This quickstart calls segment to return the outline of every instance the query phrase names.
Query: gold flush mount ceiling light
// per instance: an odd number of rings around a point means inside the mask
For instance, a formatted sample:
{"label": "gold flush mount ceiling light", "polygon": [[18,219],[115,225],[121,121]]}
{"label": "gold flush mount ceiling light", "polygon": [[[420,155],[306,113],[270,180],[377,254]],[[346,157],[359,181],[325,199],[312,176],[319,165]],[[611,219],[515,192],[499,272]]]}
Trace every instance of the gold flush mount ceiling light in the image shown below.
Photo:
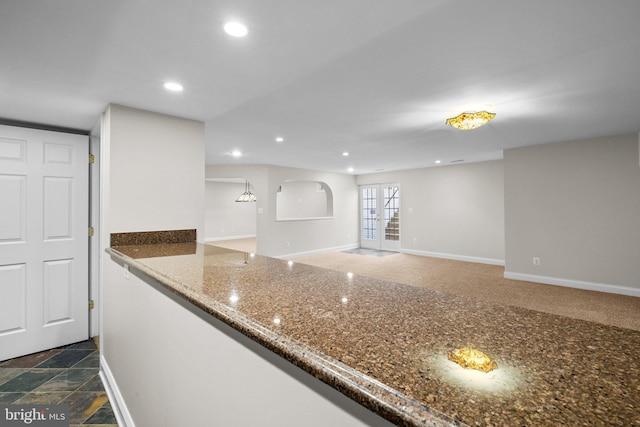
{"label": "gold flush mount ceiling light", "polygon": [[456,363],[466,369],[472,369],[487,373],[497,368],[497,363],[484,353],[471,347],[466,347],[457,349],[448,353],[448,359]]}
{"label": "gold flush mount ceiling light", "polygon": [[484,125],[494,118],[496,114],[485,111],[480,111],[478,112],[464,112],[457,116],[446,120],[446,124],[448,124],[453,127],[457,129],[464,130],[471,130],[475,129]]}

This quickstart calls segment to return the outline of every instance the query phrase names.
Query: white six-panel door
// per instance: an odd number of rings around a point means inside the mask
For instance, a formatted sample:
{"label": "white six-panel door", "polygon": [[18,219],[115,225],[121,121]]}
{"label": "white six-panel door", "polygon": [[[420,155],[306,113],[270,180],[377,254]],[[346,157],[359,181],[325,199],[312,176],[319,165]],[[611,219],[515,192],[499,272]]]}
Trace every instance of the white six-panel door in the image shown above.
{"label": "white six-panel door", "polygon": [[0,125],[0,361],[88,339],[88,137],[86,136]]}

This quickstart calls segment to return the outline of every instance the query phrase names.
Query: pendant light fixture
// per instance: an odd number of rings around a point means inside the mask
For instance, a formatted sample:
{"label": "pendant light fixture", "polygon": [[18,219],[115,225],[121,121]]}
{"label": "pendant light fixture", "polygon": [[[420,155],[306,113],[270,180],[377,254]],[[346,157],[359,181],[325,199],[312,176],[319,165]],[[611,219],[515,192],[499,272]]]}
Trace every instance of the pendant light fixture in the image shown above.
{"label": "pendant light fixture", "polygon": [[234,201],[239,202],[256,202],[256,196],[250,191],[249,186],[248,180],[246,180],[245,191]]}

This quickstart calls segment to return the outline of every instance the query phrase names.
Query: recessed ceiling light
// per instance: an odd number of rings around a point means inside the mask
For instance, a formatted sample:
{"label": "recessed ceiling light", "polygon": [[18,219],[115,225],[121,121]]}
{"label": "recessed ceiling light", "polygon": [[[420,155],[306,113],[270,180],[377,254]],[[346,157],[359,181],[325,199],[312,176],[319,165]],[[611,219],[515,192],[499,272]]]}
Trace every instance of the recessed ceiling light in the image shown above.
{"label": "recessed ceiling light", "polygon": [[349,152],[346,152],[346,151],[341,154],[345,157],[349,156]]}
{"label": "recessed ceiling light", "polygon": [[183,90],[183,86],[181,84],[174,82],[168,82],[164,83],[164,88],[170,91],[177,92],[179,92]]}
{"label": "recessed ceiling light", "polygon": [[230,154],[235,157],[239,157],[242,156],[242,152],[239,151],[239,150],[235,150]]}
{"label": "recessed ceiling light", "polygon": [[354,172],[354,168],[353,167],[349,167],[351,168],[348,168],[348,172]]}
{"label": "recessed ceiling light", "polygon": [[441,162],[441,160],[436,160],[435,162],[436,164],[440,164]]}
{"label": "recessed ceiling light", "polygon": [[226,33],[234,37],[245,37],[248,33],[248,28],[244,25],[238,22],[228,22],[224,24],[224,29]]}
{"label": "recessed ceiling light", "polygon": [[276,137],[275,140],[277,142],[283,142],[284,140],[284,138],[282,137]]}

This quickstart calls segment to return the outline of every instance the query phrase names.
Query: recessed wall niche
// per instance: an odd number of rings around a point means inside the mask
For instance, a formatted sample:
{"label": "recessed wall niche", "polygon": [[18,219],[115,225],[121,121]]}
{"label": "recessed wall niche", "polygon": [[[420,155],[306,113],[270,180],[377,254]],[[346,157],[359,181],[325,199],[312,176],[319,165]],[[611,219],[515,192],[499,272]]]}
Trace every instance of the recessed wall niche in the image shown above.
{"label": "recessed wall niche", "polygon": [[333,217],[333,197],[331,189],[326,183],[314,181],[291,181],[287,180],[279,186],[276,196],[276,221],[290,221],[324,219],[328,219]]}

